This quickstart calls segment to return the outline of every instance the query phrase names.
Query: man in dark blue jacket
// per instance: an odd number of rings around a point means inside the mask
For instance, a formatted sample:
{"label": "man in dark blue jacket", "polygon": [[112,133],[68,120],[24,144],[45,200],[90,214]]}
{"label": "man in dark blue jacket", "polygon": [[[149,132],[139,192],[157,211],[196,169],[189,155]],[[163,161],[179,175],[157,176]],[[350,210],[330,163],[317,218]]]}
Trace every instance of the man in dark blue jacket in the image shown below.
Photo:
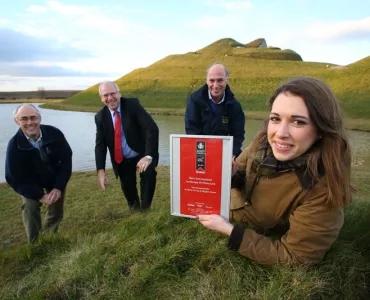
{"label": "man in dark blue jacket", "polygon": [[44,227],[45,231],[56,232],[63,217],[63,210],[64,198],[66,186],[70,178],[72,169],[72,151],[62,132],[58,129],[52,126],[44,125],[40,125],[41,120],[41,116],[36,107],[30,104],[22,104],[14,111],[14,121],[20,127],[18,131],[9,142],[6,157],[5,175],[7,183],[21,196],[23,202],[22,209],[22,217],[29,243],[35,242],[42,228],[41,221],[40,207],[42,203],[46,204],[46,214]]}
{"label": "man in dark blue jacket", "polygon": [[191,94],[188,100],[185,117],[185,126],[186,134],[197,135],[212,135],[233,136],[233,156],[237,156],[240,154],[245,132],[244,128],[245,124],[245,116],[240,104],[235,98],[228,85],[229,73],[228,69],[224,66],[220,64],[214,64],[207,70],[207,83],[199,89]]}

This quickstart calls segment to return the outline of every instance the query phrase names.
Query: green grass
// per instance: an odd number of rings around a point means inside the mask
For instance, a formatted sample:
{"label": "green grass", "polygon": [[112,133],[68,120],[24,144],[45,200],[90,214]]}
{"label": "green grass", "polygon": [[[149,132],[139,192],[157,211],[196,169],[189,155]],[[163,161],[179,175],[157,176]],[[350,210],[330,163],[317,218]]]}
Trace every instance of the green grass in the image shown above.
{"label": "green grass", "polygon": [[[230,85],[236,97],[240,101],[246,115],[263,115],[266,110],[266,102],[278,85],[292,77],[302,75],[313,76],[321,79],[331,86],[337,96],[346,115],[349,119],[347,128],[362,130],[370,130],[370,74],[370,56],[350,65],[343,67],[322,63],[294,61],[252,59],[234,55],[228,56],[213,53],[208,55],[204,54],[187,53],[182,55],[171,55],[146,68],[137,69],[116,81],[124,97],[138,97],[143,106],[150,112],[168,114],[182,114],[185,110],[187,100],[190,94],[205,83],[205,71],[209,65],[216,61],[225,64],[230,70]],[[43,104],[43,108],[97,112],[103,105],[98,97],[97,85],[96,85],[60,103]],[[261,51],[277,51],[269,49],[261,49]],[[251,48],[245,50],[252,51],[260,50]],[[225,47],[225,42],[221,44],[217,46]],[[232,41],[225,41],[234,45]]]}
{"label": "green grass", "polygon": [[197,53],[214,54],[230,54],[234,48],[239,47],[244,47],[244,45],[230,38],[225,38],[217,41],[203,48],[196,51]]}
{"label": "green grass", "polygon": [[[345,112],[351,119],[368,119],[370,115],[370,56],[347,66],[342,67],[324,63],[285,60],[284,56],[300,55],[290,50],[243,48],[236,48],[244,45],[231,39],[223,39],[195,52],[168,56],[145,68],[138,69],[120,78],[116,81],[123,95],[127,97],[138,97],[145,107],[163,109],[184,109],[189,95],[205,83],[205,71],[212,63],[217,62],[225,64],[230,69],[230,86],[236,97],[240,101],[245,113],[266,111],[266,102],[278,85],[290,78],[303,75],[317,77],[331,86],[340,101]],[[61,104],[47,104],[49,108],[69,106],[79,110],[88,110],[102,105],[98,96],[96,85],[71,97]],[[268,56],[274,59],[259,59]],[[281,57],[276,57],[277,53],[281,53]]]}
{"label": "green grass", "polygon": [[96,172],[74,172],[68,187],[65,205],[65,216],[60,228],[60,233],[52,236],[42,236],[39,242],[31,247],[27,245],[20,212],[20,197],[5,184],[1,185],[0,218],[1,245],[0,252],[0,299],[7,299],[368,299],[370,286],[370,233],[370,205],[369,162],[354,170],[354,183],[358,191],[353,202],[345,211],[345,223],[339,238],[320,265],[311,268],[278,266],[268,267],[261,266],[226,249],[227,238],[215,232],[209,231],[195,220],[170,216],[169,168],[164,166],[158,167],[158,182],[152,208],[149,212],[130,214],[117,181],[109,170],[112,183],[105,194],[98,190]]}
{"label": "green grass", "polygon": [[229,38],[224,38],[226,39],[221,39],[195,52],[196,54],[215,55],[236,56],[240,56],[248,58],[262,59],[273,60],[287,60],[302,61],[302,58],[295,52],[291,50],[282,50],[278,48],[258,48],[263,41],[263,39],[258,39],[249,43],[244,45],[234,40]]}

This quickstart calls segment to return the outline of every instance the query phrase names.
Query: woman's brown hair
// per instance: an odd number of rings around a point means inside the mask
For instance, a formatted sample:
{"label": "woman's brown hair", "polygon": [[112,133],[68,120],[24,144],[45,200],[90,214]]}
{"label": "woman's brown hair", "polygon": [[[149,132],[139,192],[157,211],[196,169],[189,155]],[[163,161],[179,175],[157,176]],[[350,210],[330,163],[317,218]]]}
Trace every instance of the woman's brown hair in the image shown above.
{"label": "woman's brown hair", "polygon": [[[353,190],[350,183],[351,173],[351,149],[345,128],[343,122],[343,116],[338,101],[330,88],[320,80],[309,77],[299,77],[291,80],[279,87],[268,101],[270,111],[273,104],[278,95],[282,93],[290,93],[301,97],[304,101],[309,112],[311,119],[316,126],[318,135],[318,139],[307,152],[308,156],[307,167],[310,174],[315,181],[319,180],[319,164],[323,166],[328,187],[328,198],[327,203],[332,206],[343,206],[351,202],[351,194]],[[254,140],[252,147],[256,147],[258,143],[266,139],[268,122],[265,122],[265,128],[259,132]]]}

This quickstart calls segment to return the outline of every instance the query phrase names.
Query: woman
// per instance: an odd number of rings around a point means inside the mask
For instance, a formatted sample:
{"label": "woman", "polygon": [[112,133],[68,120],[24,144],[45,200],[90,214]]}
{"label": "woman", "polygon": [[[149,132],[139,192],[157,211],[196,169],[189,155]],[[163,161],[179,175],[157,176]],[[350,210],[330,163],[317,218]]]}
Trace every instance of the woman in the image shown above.
{"label": "woman", "polygon": [[[233,163],[233,170],[230,218],[238,224],[233,225],[218,215],[199,215],[199,221],[208,228],[229,235],[228,247],[259,263],[266,264],[300,263],[313,264],[320,262],[337,237],[343,224],[343,207],[351,202],[352,188],[350,184],[351,164],[351,154],[338,101],[328,86],[314,78],[302,77],[294,79],[279,87],[269,101],[270,116],[263,130],[258,133],[252,142]],[[280,239],[270,238],[271,234],[279,234]]]}

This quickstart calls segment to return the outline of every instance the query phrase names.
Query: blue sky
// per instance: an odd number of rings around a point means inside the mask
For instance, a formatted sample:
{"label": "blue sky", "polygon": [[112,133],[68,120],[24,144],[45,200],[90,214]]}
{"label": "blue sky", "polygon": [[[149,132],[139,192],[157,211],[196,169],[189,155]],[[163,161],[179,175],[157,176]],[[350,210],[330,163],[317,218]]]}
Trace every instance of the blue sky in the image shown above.
{"label": "blue sky", "polygon": [[114,80],[137,68],[145,67],[171,54],[179,54],[200,49],[222,38],[232,38],[241,43],[247,43],[257,38],[265,38],[268,45],[297,51],[305,61],[327,62],[342,65],[349,64],[370,55],[370,0],[265,0],[235,1],[217,0],[159,1],[106,0],[102,1],[66,0],[14,0],[1,4],[0,15],[0,91],[37,90],[39,86],[48,89],[84,89],[101,81],[110,79]]}

